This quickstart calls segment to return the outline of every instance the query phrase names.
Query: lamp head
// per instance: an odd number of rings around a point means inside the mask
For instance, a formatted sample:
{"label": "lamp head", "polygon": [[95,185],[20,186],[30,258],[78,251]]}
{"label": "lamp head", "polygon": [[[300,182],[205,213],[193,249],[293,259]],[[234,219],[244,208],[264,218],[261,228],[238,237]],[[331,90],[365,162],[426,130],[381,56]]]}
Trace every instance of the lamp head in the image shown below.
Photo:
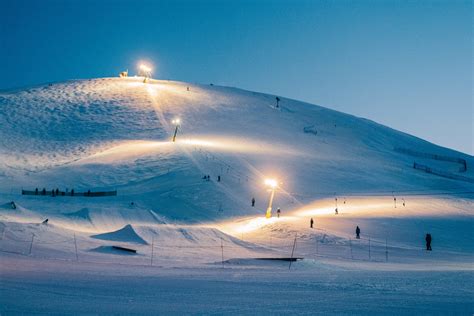
{"label": "lamp head", "polygon": [[181,122],[179,118],[176,118],[172,120],[172,123],[175,125],[179,125]]}
{"label": "lamp head", "polygon": [[265,185],[269,186],[270,188],[275,189],[278,185],[278,183],[276,179],[266,179],[265,181]]}

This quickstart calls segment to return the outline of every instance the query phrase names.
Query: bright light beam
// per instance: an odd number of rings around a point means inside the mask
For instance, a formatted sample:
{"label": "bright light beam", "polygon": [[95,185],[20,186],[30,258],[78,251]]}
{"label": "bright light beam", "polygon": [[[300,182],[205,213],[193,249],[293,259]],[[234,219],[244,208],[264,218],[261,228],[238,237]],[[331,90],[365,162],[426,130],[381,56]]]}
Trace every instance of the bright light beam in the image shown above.
{"label": "bright light beam", "polygon": [[151,78],[152,72],[152,68],[149,66],[145,64],[141,63],[138,67],[139,70],[138,75],[144,77],[144,81],[142,82],[146,83],[148,78]]}
{"label": "bright light beam", "polygon": [[274,179],[266,179],[265,181],[265,185],[269,186],[271,189],[271,193],[267,210],[266,211],[266,218],[271,218],[272,214],[272,205],[275,193],[275,189],[276,189],[278,185],[278,181]]}

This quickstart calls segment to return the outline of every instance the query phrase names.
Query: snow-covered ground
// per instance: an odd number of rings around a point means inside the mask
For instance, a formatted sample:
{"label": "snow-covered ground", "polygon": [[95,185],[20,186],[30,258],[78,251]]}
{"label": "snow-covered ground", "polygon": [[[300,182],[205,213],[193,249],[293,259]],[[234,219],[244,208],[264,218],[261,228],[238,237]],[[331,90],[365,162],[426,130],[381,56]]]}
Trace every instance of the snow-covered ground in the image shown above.
{"label": "snow-covered ground", "polygon": [[[212,313],[234,313],[381,314],[473,314],[474,308],[473,259],[474,157],[438,146],[370,121],[321,107],[283,98],[277,108],[274,96],[223,87],[154,80],[145,85],[140,78],[108,78],[57,83],[0,94],[0,313]],[[117,191],[117,197],[41,196],[43,188],[72,192]],[[270,193],[263,181],[267,178],[278,178],[272,219],[264,218]],[[425,233],[433,234],[433,252],[423,251]],[[176,116],[182,120],[176,143],[171,141]],[[433,169],[435,174],[412,168],[415,162]],[[288,257],[304,258],[296,262],[261,260]],[[39,195],[21,195],[21,191],[38,188]],[[355,239],[355,226],[361,227],[361,239]],[[136,253],[117,249],[112,246],[135,249]],[[281,217],[276,218],[275,208],[282,208]],[[314,229],[308,226],[313,217]],[[210,174],[210,182],[202,178]]]}

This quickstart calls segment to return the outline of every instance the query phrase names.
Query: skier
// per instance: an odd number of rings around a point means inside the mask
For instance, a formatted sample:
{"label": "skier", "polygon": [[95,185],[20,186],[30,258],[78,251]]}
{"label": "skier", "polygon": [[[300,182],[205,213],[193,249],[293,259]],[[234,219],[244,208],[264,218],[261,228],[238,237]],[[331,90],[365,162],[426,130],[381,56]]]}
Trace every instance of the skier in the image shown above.
{"label": "skier", "polygon": [[17,208],[15,203],[13,200],[11,203],[11,207],[12,209],[16,209]]}
{"label": "skier", "polygon": [[281,213],[281,211],[279,207],[277,210],[277,218],[279,218]]}
{"label": "skier", "polygon": [[276,97],[276,103],[277,101],[276,106],[276,108],[279,108],[279,104],[280,98],[278,97]]}
{"label": "skier", "polygon": [[221,180],[221,176],[219,174],[218,177],[217,181],[220,182]]}
{"label": "skier", "polygon": [[253,197],[251,201],[251,206],[254,207],[255,205],[255,198]]}
{"label": "skier", "polygon": [[359,239],[360,239],[360,229],[358,225],[356,228],[356,238]]}
{"label": "skier", "polygon": [[310,228],[313,228],[314,221],[312,217],[310,220]]}
{"label": "skier", "polygon": [[335,208],[335,215],[338,215],[338,208]]}
{"label": "skier", "polygon": [[426,242],[426,250],[428,251],[432,251],[431,245],[432,239],[432,237],[430,233],[428,233],[425,238]]}

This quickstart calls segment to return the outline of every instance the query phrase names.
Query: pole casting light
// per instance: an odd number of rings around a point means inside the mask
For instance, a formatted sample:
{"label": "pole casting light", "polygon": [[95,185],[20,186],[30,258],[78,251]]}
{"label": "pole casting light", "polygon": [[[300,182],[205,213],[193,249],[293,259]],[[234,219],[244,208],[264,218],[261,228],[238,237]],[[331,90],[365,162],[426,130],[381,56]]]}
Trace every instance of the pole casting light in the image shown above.
{"label": "pole casting light", "polygon": [[148,78],[151,78],[152,70],[153,69],[149,66],[145,64],[141,63],[140,65],[139,63],[138,70],[139,70],[138,75],[144,77],[144,83],[147,82]]}
{"label": "pole casting light", "polygon": [[172,124],[176,125],[175,126],[175,129],[172,141],[175,142],[176,140],[176,138],[178,130],[179,127],[181,122],[179,118],[176,118],[172,120]]}
{"label": "pole casting light", "polygon": [[275,189],[278,187],[278,183],[277,180],[273,179],[266,179],[264,183],[271,189],[271,193],[267,210],[266,211],[266,218],[271,218],[272,214],[272,205],[275,193]]}

